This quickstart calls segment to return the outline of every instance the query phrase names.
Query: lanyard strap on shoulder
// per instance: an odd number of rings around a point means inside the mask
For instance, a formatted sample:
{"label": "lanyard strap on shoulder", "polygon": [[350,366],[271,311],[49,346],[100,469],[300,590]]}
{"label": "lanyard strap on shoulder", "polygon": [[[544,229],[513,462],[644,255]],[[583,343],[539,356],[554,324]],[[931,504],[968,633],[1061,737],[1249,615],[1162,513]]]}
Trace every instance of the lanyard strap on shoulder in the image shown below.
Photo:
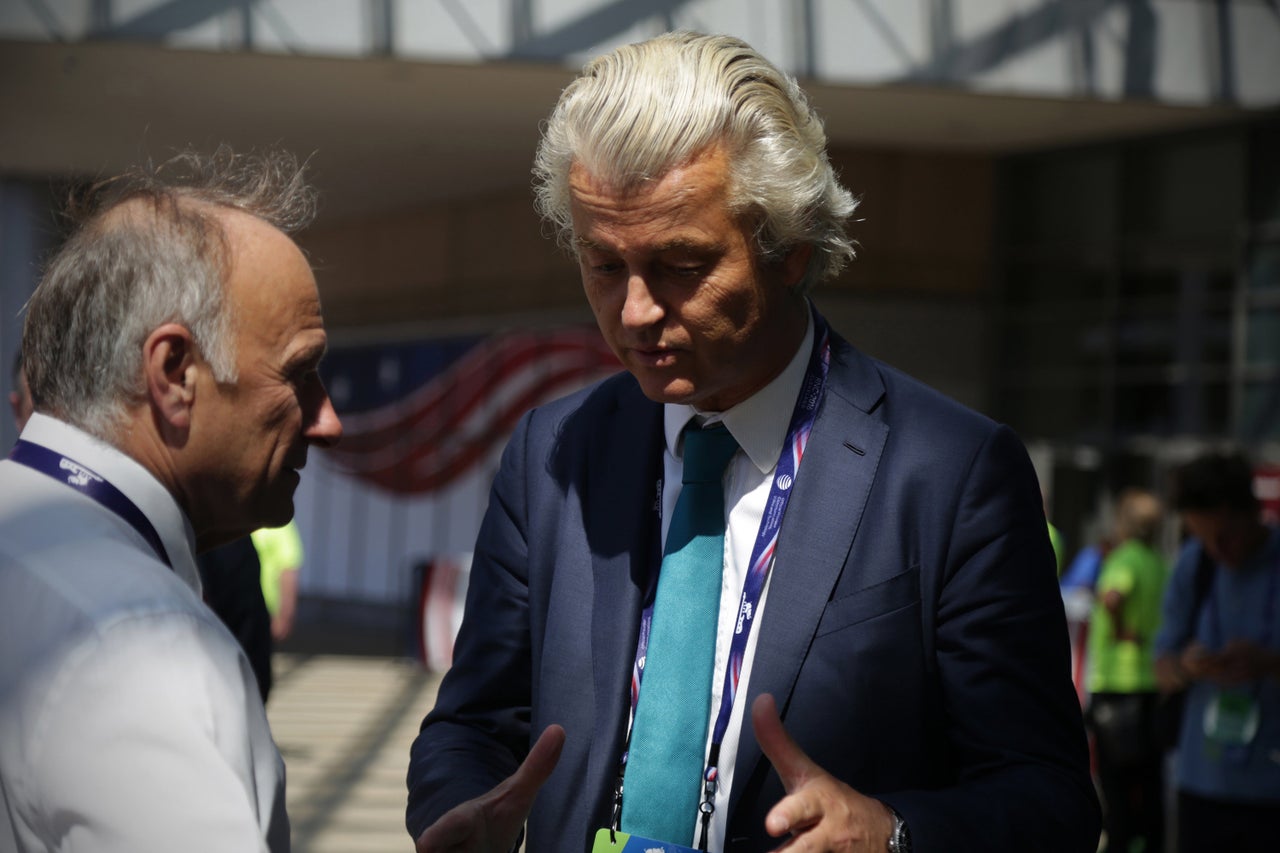
{"label": "lanyard strap on shoulder", "polygon": [[148,518],[131,500],[112,484],[91,469],[61,454],[37,444],[19,439],[10,454],[11,460],[44,474],[78,491],[119,516],[140,534],[166,566],[173,568],[160,537]]}

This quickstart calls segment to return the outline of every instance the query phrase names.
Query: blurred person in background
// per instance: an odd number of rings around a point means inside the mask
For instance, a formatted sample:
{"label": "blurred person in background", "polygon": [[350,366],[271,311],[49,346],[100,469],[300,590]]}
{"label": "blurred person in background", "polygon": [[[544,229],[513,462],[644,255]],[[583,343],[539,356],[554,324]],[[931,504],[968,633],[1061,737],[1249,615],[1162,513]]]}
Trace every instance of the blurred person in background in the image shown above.
{"label": "blurred person in background", "polygon": [[1178,735],[1176,769],[1178,850],[1182,853],[1215,853],[1219,851],[1274,851],[1280,838],[1280,528],[1262,523],[1250,462],[1240,453],[1212,453],[1193,460],[1175,471],[1172,483],[1173,503],[1189,536],[1177,559],[1164,603],[1163,625],[1157,638],[1157,675],[1165,692],[1186,691],[1185,707]]}
{"label": "blurred person in background", "polygon": [[806,296],[812,285],[837,273],[853,253],[844,225],[855,206],[827,160],[825,133],[797,83],[738,39],[684,32],[625,46],[593,60],[563,93],[544,131],[535,164],[539,208],[577,258],[587,301],[625,372],[525,415],[506,447],[476,547],[454,660],[411,752],[407,825],[420,850],[511,851],[527,820],[527,846],[537,853],[632,847],[749,851],[1095,851],[1099,819],[1080,711],[1070,684],[1064,617],[1037,479],[1025,449],[1011,432],[861,353],[831,330]]}
{"label": "blurred person in background", "polygon": [[272,657],[274,648],[271,617],[262,593],[260,564],[257,551],[249,537],[242,537],[199,554],[197,560],[205,602],[222,621],[244,650],[254,673],[262,700],[266,704],[273,684]]}
{"label": "blurred person in background", "polygon": [[1061,576],[1064,568],[1066,543],[1061,531],[1049,518],[1049,504],[1048,497],[1042,493],[1042,506],[1045,513],[1047,530],[1054,556],[1056,573]]}
{"label": "blurred person in background", "polygon": [[195,553],[292,517],[293,495],[310,446],[337,442],[342,430],[316,369],[327,344],[314,275],[288,232],[311,220],[315,197],[295,159],[282,153],[246,157],[222,148],[209,158],[193,152],[97,185],[74,211],[77,227],[52,259],[27,307],[21,349],[35,409],[8,460],[0,461],[0,710],[0,839],[16,851],[90,850],[111,853],[169,853],[183,849],[287,852],[290,842],[284,795],[284,771],[248,661],[225,627],[202,602]]}
{"label": "blurred person in background", "polygon": [[292,632],[295,623],[300,571],[304,560],[304,550],[300,534],[295,521],[291,521],[285,526],[274,528],[262,528],[253,532],[250,536],[261,567],[259,581],[266,609],[270,616],[270,634],[275,643],[283,642]]}
{"label": "blurred person in background", "polygon": [[1155,676],[1154,649],[1168,573],[1165,561],[1153,547],[1162,521],[1162,506],[1154,494],[1141,489],[1127,489],[1118,496],[1112,541],[1118,543],[1103,560],[1096,588],[1096,598],[1090,623],[1088,669],[1089,710],[1086,717],[1095,737],[1098,776],[1103,798],[1103,822],[1107,853],[1128,853],[1139,839],[1144,853],[1160,853],[1164,847],[1163,770],[1164,749],[1156,736],[1155,715],[1159,695]]}
{"label": "blurred person in background", "polygon": [[1111,537],[1113,532],[1109,530],[1103,538],[1080,549],[1067,566],[1060,578],[1060,587],[1066,615],[1072,653],[1072,675],[1082,706],[1088,702],[1087,669],[1090,624],[1095,602],[1096,586],[1103,561],[1113,546]]}

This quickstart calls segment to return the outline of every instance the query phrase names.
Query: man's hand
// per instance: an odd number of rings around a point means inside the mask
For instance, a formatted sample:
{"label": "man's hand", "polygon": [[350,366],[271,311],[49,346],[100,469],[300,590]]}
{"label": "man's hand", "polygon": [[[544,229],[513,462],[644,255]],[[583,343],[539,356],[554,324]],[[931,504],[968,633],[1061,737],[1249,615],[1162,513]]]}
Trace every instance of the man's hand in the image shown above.
{"label": "man's hand", "polygon": [[1141,643],[1141,638],[1133,628],[1129,626],[1124,618],[1124,607],[1127,596],[1118,590],[1112,589],[1104,593],[1101,600],[1104,608],[1112,621],[1114,638],[1118,642]]}
{"label": "man's hand", "polygon": [[1182,655],[1181,664],[1194,678],[1206,680],[1225,686],[1239,685],[1270,676],[1275,677],[1280,671],[1280,655],[1248,640],[1237,639],[1229,642],[1218,653],[1210,652],[1198,644],[1192,644]]}
{"label": "man's hand", "polygon": [[765,829],[775,838],[790,833],[791,838],[778,849],[791,853],[825,853],[829,851],[872,851],[880,853],[886,850],[894,824],[891,810],[884,803],[861,794],[823,770],[805,754],[783,728],[773,697],[764,693],[752,703],[751,716],[757,741],[779,775],[787,795],[772,808],[766,818]]}
{"label": "man's hand", "polygon": [[416,841],[416,851],[422,853],[510,853],[527,818],[536,795],[556,766],[565,740],[564,730],[559,725],[551,725],[544,731],[516,772],[487,793],[454,807],[423,832]]}
{"label": "man's hand", "polygon": [[1166,694],[1176,693],[1187,688],[1192,680],[1191,676],[1182,666],[1180,655],[1176,653],[1166,653],[1156,659],[1154,667],[1159,690]]}

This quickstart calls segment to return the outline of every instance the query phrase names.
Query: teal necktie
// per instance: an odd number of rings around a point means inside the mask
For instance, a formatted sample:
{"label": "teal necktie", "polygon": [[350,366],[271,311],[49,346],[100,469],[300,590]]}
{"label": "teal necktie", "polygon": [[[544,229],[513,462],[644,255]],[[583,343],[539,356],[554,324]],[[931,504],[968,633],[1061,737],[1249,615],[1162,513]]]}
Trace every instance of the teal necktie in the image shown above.
{"label": "teal necktie", "polygon": [[725,466],[739,446],[722,424],[703,431],[691,426],[684,431],[683,486],[669,526],[653,612],[651,630],[625,774],[621,829],[626,832],[672,843],[690,844],[700,801],[723,564],[725,514],[722,482]]}

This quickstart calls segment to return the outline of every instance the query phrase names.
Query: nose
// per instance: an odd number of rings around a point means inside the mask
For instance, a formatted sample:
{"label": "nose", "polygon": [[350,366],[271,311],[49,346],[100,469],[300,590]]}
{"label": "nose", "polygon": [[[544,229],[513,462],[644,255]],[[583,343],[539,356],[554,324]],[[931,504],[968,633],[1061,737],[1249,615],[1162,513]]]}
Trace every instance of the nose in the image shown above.
{"label": "nose", "polygon": [[654,295],[647,281],[642,275],[632,274],[628,279],[625,299],[622,309],[622,323],[627,328],[642,328],[651,326],[660,321],[663,315],[663,308]]}
{"label": "nose", "polygon": [[341,440],[343,429],[326,389],[318,377],[313,384],[312,396],[307,411],[308,417],[303,433],[309,443],[322,447],[332,447]]}

